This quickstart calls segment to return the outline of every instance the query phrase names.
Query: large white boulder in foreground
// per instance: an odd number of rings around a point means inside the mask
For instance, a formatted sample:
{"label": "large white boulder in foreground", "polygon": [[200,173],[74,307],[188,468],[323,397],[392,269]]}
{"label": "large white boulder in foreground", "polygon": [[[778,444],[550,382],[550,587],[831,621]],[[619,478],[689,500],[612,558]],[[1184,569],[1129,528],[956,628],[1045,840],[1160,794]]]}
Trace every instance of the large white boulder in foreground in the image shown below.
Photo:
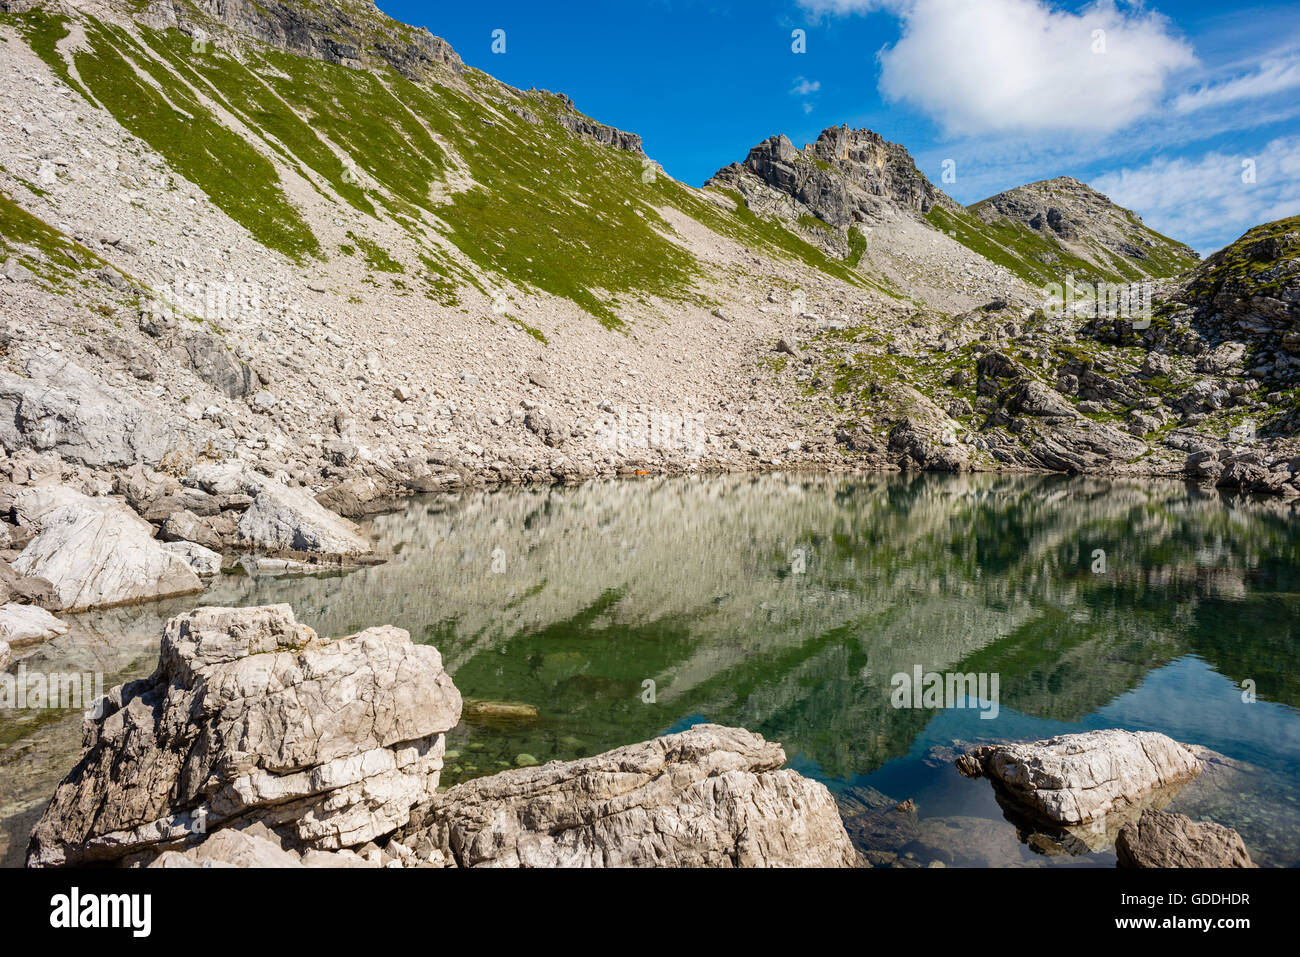
{"label": "large white boulder in foreground", "polygon": [[1058,825],[1075,825],[1091,822],[1112,811],[1134,804],[1150,791],[1189,779],[1199,773],[1202,765],[1190,749],[1159,733],[1111,729],[1064,735],[1043,741],[979,746],[956,760],[958,769],[966,776],[988,776],[1019,804]]}
{"label": "large white boulder in foreground", "polygon": [[20,524],[33,527],[38,533],[12,564],[18,574],[45,578],[54,586],[60,611],[72,611],[116,605],[201,591],[204,585],[182,557],[167,550],[153,538],[153,528],[125,504],[111,498],[92,498],[65,486],[47,485],[25,488],[15,496],[13,510]]}
{"label": "large white boulder in foreground", "polygon": [[462,867],[852,867],[860,863],[832,797],[824,786],[781,767],[787,759],[781,746],[743,729],[701,724],[688,730],[583,759],[507,771],[458,785],[437,798],[399,838],[420,859],[438,858]]}
{"label": "large white boulder in foreground", "polygon": [[264,824],[297,849],[333,850],[367,843],[407,823],[410,809],[430,799],[436,791],[445,747],[444,733],[460,721],[461,700],[434,647],[413,645],[407,633],[385,625],[330,643],[296,622],[288,605],[241,609],[201,608],[167,623],[158,668],[150,678],[113,689],[100,718],[88,718],[83,758],[59,787],[31,837],[28,865],[45,866],[110,861],[186,846],[221,828]]}

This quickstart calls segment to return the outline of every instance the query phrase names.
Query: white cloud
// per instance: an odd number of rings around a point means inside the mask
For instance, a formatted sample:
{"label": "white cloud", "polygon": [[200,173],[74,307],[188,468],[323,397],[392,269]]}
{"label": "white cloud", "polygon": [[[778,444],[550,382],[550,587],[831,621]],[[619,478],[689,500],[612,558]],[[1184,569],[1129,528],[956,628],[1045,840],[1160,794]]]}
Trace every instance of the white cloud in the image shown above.
{"label": "white cloud", "polygon": [[1182,113],[1268,96],[1300,86],[1300,53],[1294,53],[1289,56],[1265,61],[1254,72],[1196,89],[1179,96],[1175,102],[1175,108]]}
{"label": "white cloud", "polygon": [[1159,14],[1142,10],[1120,11],[1111,0],[1098,0],[1075,13],[1058,10],[1039,0],[799,0],[811,14],[852,14],[887,9],[901,20],[900,40],[879,52],[881,94],[889,101],[910,103],[940,123],[948,134],[958,136],[1014,132],[1114,132],[1151,113],[1163,99],[1170,74],[1197,62],[1190,46],[1171,32],[1169,22]]}
{"label": "white cloud", "polygon": [[795,79],[795,86],[790,90],[791,95],[803,96],[807,96],[811,93],[819,91],[821,87],[820,81],[810,81],[802,76]]}
{"label": "white cloud", "polygon": [[[1259,223],[1300,214],[1300,136],[1276,138],[1254,153],[1229,154],[1215,151],[1196,158],[1158,158],[1141,167],[1116,171],[1095,178],[1090,184],[1123,207],[1142,210],[1147,224],[1206,253],[1220,247]],[[1243,181],[1244,161],[1254,161],[1254,183]]]}

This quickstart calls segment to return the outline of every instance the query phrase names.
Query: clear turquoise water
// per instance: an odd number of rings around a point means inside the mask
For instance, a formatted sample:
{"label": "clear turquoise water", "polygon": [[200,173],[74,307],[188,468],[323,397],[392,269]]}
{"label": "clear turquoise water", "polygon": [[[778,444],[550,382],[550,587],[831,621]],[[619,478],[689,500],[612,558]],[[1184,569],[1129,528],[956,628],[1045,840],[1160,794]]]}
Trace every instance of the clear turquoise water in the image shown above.
{"label": "clear turquoise water", "polygon": [[[577,758],[705,721],[746,727],[783,744],[793,767],[826,783],[844,803],[851,830],[882,864],[1114,866],[1109,840],[1037,834],[1007,818],[988,783],[959,778],[950,759],[967,744],[1111,727],[1156,731],[1215,750],[1241,764],[1174,795],[1169,808],[1237,827],[1259,863],[1290,866],[1300,863],[1300,530],[1294,510],[1278,502],[1231,499],[1174,483],[1033,477],[771,475],[644,480],[418,499],[364,524],[379,545],[396,553],[386,565],[325,578],[226,577],[212,588],[203,603],[291,602],[300,620],[333,637],[389,622],[438,647],[465,697],[529,704],[537,716],[506,724],[466,721],[450,735],[447,784],[527,761]],[[75,633],[42,653],[49,666],[97,655],[119,679],[150,671],[162,618],[198,603],[191,599],[81,620]],[[24,786],[0,784],[0,826],[20,831],[59,752],[57,727],[32,730],[0,720],[0,764],[27,769]],[[975,708],[899,709],[891,703],[892,675],[923,671],[998,674],[999,715],[988,721]],[[856,810],[914,799],[916,818],[885,839],[853,824]],[[1254,681],[1255,702],[1243,702],[1244,681]],[[1105,551],[1105,572],[1093,571],[1097,549]]]}

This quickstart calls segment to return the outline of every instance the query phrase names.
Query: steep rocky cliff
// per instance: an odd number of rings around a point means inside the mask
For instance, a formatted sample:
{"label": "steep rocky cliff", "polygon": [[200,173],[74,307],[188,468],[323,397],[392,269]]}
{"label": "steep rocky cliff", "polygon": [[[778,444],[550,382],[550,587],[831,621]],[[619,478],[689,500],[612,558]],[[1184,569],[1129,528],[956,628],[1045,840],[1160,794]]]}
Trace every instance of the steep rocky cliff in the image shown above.
{"label": "steep rocky cliff", "polygon": [[957,209],[957,205],[921,174],[905,148],[870,130],[842,126],[825,129],[814,143],[798,150],[785,135],[776,135],[755,146],[743,162],[723,168],[706,185],[737,187],[758,208],[777,205],[758,186],[763,185],[796,201],[807,214],[834,228],[887,222],[903,211],[924,215],[937,205]]}

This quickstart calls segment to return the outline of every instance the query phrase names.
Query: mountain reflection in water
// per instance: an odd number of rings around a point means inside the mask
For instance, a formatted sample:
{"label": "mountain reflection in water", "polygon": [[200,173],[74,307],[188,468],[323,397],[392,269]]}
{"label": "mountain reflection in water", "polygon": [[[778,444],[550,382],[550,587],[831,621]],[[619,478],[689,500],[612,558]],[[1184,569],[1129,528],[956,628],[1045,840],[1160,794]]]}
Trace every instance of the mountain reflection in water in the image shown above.
{"label": "mountain reflection in water", "polygon": [[[1108,841],[1081,850],[1020,832],[1003,815],[987,782],[960,779],[950,763],[955,746],[1103,727],[1158,730],[1243,762],[1234,777],[1175,796],[1171,807],[1237,827],[1260,864],[1300,864],[1300,641],[1300,524],[1288,504],[1232,498],[1175,483],[1032,476],[825,476],[796,474],[643,480],[425,497],[366,522],[367,531],[395,558],[385,565],[324,577],[222,577],[205,596],[76,617],[72,633],[35,650],[27,668],[105,672],[107,685],[151,672],[163,620],[196,604],[291,603],[299,620],[332,637],[391,622],[437,648],[466,698],[522,703],[537,710],[467,720],[450,735],[445,784],[523,763],[586,756],[705,720],[747,727],[783,744],[794,767],[829,784],[848,813],[913,797],[919,810],[898,863],[1114,865]],[[0,852],[18,864],[29,824],[78,751],[80,718],[0,715]],[[976,708],[894,708],[891,678],[921,672],[998,674],[999,708],[991,721]]]}

